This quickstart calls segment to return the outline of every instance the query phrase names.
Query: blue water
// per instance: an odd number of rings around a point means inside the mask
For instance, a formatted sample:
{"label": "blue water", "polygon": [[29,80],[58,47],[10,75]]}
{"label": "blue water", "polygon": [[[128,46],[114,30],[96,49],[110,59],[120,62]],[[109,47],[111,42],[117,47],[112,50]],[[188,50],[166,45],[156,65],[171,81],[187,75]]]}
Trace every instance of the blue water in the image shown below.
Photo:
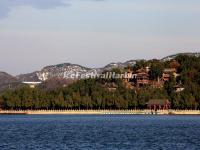
{"label": "blue water", "polygon": [[25,115],[0,115],[0,150],[9,149],[18,149],[22,150],[35,149],[85,149],[83,150],[94,149],[106,150],[113,149],[142,149],[140,150],[149,149],[157,150],[174,149],[186,149],[191,150],[196,149],[200,149],[200,116],[158,116],[122,115],[98,116],[94,115],[90,116],[82,116],[76,115],[72,116],[64,115],[35,115],[31,116]]}

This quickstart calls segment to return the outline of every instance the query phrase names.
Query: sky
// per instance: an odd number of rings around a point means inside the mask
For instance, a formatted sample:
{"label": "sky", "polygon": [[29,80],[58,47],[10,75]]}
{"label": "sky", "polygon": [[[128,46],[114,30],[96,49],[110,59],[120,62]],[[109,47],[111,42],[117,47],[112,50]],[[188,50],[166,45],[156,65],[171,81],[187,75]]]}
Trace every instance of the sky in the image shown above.
{"label": "sky", "polygon": [[144,59],[161,58],[173,54],[181,52],[200,52],[200,0],[0,0],[0,71],[4,71],[14,75],[31,72],[42,69],[44,66],[65,63],[70,63],[79,64],[88,67],[102,67],[111,62],[122,62],[134,59]]}

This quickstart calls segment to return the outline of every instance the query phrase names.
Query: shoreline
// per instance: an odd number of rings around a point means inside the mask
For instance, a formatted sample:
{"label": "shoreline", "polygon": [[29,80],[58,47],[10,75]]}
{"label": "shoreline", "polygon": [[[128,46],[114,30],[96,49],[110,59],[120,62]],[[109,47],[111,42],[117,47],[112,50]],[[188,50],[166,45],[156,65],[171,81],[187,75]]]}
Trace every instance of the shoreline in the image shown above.
{"label": "shoreline", "polygon": [[0,115],[200,115],[200,110],[161,110],[155,111],[147,109],[143,110],[0,110]]}

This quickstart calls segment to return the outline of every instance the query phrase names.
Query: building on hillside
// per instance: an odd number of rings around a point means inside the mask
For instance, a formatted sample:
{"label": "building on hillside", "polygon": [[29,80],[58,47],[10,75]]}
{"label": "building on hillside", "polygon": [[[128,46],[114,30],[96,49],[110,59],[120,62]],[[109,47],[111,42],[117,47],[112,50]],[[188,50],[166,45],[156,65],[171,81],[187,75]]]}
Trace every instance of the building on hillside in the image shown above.
{"label": "building on hillside", "polygon": [[136,71],[137,73],[136,79],[136,83],[138,87],[142,86],[147,85],[150,83],[148,71],[147,70],[142,68],[143,69],[140,69]]}
{"label": "building on hillside", "polygon": [[178,92],[176,93],[182,92],[185,88],[181,85],[179,85],[181,84],[174,86],[175,92]]}
{"label": "building on hillside", "polygon": [[42,83],[43,82],[21,82],[24,84],[29,85],[30,88],[34,88],[38,85]]}
{"label": "building on hillside", "polygon": [[164,71],[164,73],[173,73],[177,71],[176,68],[165,68]]}
{"label": "building on hillside", "polygon": [[176,79],[179,75],[178,73],[177,75],[177,69],[175,68],[165,68],[163,72],[162,77],[163,81],[169,81],[169,80],[172,74]]}
{"label": "building on hillside", "polygon": [[153,99],[149,100],[146,104],[147,108],[153,110],[151,109],[156,110],[163,110],[161,109],[166,110],[170,109],[171,105],[168,99]]}
{"label": "building on hillside", "polygon": [[[181,75],[177,74],[177,69],[175,68],[165,68],[163,71],[162,77],[157,79],[158,80],[151,80],[150,77],[149,73],[150,69],[149,67],[144,67],[146,68],[141,68],[134,72],[129,69],[126,73],[124,73],[123,79],[126,85],[126,87],[131,89],[135,87],[140,87],[148,85],[152,87],[153,88],[161,88],[163,87],[165,82],[168,81],[172,75],[175,79],[179,76]],[[183,90],[180,87],[176,89],[177,92]]]}
{"label": "building on hillside", "polygon": [[166,73],[163,73],[162,76],[163,81],[166,81],[164,82],[169,81],[170,77],[170,74]]}

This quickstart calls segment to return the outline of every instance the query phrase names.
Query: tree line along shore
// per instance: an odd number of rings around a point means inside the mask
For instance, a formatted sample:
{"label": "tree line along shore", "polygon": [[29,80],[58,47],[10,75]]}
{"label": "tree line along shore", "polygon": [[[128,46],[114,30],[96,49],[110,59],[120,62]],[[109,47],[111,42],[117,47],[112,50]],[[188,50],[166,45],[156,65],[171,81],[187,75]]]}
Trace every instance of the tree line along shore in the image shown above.
{"label": "tree line along shore", "polygon": [[38,115],[200,115],[200,110],[162,110],[156,110],[158,111],[148,109],[145,109],[141,110],[0,110],[0,115]]}
{"label": "tree line along shore", "polygon": [[[175,59],[164,61],[157,60],[139,61],[133,66],[128,66],[122,69],[113,69],[112,72],[120,73],[127,72],[136,72],[148,67],[149,69],[144,78],[137,81],[124,79],[103,79],[101,78],[77,80],[66,87],[59,87],[48,89],[42,86],[37,86],[36,88],[32,88],[25,86],[10,90],[10,89],[4,91],[0,96],[0,108],[3,110],[36,110],[43,109],[47,110],[52,109],[59,109],[63,110],[68,109],[86,110],[91,109],[107,109],[111,110],[132,109],[147,109],[147,103],[152,99],[169,99],[171,109],[189,109],[193,110],[200,109],[200,57],[188,56],[177,56]],[[176,69],[176,76],[172,73],[168,74],[164,73],[165,68]],[[140,81],[145,81],[144,84]]]}

